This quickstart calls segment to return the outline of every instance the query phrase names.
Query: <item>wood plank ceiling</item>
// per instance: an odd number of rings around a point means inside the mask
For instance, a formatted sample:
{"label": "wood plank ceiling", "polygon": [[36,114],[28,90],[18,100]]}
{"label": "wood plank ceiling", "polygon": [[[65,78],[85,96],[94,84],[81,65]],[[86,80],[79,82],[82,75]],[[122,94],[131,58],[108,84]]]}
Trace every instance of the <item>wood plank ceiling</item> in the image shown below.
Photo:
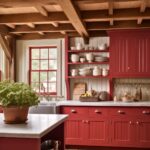
{"label": "wood plank ceiling", "polygon": [[131,28],[135,29],[140,28],[150,28],[150,0],[24,0],[0,0],[0,33],[9,35],[13,36],[18,39],[35,39],[58,38],[66,36],[64,35],[75,36],[80,36],[84,37],[95,36],[101,36],[106,35],[106,30],[117,29],[126,29]]}

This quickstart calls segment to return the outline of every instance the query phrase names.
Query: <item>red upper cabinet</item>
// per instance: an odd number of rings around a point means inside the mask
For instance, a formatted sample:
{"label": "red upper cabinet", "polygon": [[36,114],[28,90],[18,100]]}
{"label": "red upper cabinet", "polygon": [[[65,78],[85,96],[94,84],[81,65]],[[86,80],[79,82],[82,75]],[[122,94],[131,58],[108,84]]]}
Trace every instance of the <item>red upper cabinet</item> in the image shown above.
{"label": "red upper cabinet", "polygon": [[110,38],[110,73],[112,76],[113,77],[150,77],[150,52],[150,30],[148,29],[144,29],[142,30],[127,30],[115,31],[111,31],[109,32]]}

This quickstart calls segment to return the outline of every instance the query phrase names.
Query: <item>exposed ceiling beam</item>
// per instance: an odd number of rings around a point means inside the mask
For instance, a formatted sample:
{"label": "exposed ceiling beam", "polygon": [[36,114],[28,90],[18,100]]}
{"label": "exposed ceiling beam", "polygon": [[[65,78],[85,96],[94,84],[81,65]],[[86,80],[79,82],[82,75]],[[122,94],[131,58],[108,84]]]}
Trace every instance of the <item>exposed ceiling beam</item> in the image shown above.
{"label": "exposed ceiling beam", "polygon": [[58,28],[57,26],[57,28],[50,24],[46,24],[42,25],[36,25],[36,26],[35,28],[31,28],[25,25],[18,26],[17,25],[15,29],[11,29],[10,32],[11,33],[28,33],[43,32],[58,32],[62,31],[69,32],[73,32],[75,31],[74,27],[70,24],[60,24]]}
{"label": "exposed ceiling beam", "polygon": [[0,34],[5,35],[7,35],[9,32],[9,28],[8,27],[4,25],[0,25]]}
{"label": "exposed ceiling beam", "polygon": [[[112,17],[115,21],[120,20],[136,20],[139,18],[141,18],[149,20],[150,18],[150,8],[147,8],[144,13],[140,13],[138,9],[131,9],[115,10],[113,11],[113,15],[109,16],[107,10],[89,11],[84,11],[80,13],[82,13],[82,17],[84,21],[88,22],[99,21],[109,21]],[[5,24],[9,23],[16,24],[24,24],[32,22],[33,23],[48,23],[57,22],[66,23],[70,23],[70,22],[65,15],[61,12],[51,12],[49,15],[49,17],[42,16],[42,15],[37,13],[31,14],[24,14],[4,15],[0,15],[0,24]]]}
{"label": "exposed ceiling beam", "polygon": [[27,27],[28,26],[31,28],[35,28],[35,24],[31,23],[27,23]]}
{"label": "exposed ceiling beam", "polygon": [[83,22],[82,21],[81,16],[80,16],[71,0],[58,0],[58,2],[61,7],[68,18],[74,27],[81,36],[89,37],[87,36],[89,36],[85,26]]}
{"label": "exposed ceiling beam", "polygon": [[11,52],[8,42],[5,37],[0,34],[0,43],[3,50],[5,54],[9,61],[11,61]]}
{"label": "exposed ceiling beam", "polygon": [[142,23],[143,19],[142,18],[138,18],[137,23],[138,24],[140,25]]}
{"label": "exposed ceiling beam", "polygon": [[30,22],[35,23],[50,23],[57,22],[64,23],[68,23],[70,22],[66,16],[63,12],[51,12],[51,14],[50,12],[48,16],[50,17],[48,17],[44,16],[38,13],[22,14],[18,14],[4,15],[0,15],[0,24],[3,23],[10,23],[23,24],[32,23]]}
{"label": "exposed ceiling beam", "polygon": [[47,5],[56,4],[57,2],[57,0],[25,0],[27,1],[19,0],[0,0],[0,6],[7,7],[19,7],[17,6],[22,7],[35,6],[35,4],[40,4]]}
{"label": "exposed ceiling beam", "polygon": [[[48,33],[42,36],[37,33],[33,34],[32,33],[28,34],[24,34],[23,36],[16,38],[18,39],[25,40],[40,39],[44,39],[59,38],[64,38],[66,35],[64,35],[59,32],[55,33]],[[80,35],[76,32],[74,33],[68,33],[67,35],[70,36],[75,36],[75,37]]]}
{"label": "exposed ceiling beam", "polygon": [[64,31],[60,31],[61,34],[65,35],[67,33]]}
{"label": "exposed ceiling beam", "polygon": [[58,27],[60,25],[58,23],[54,22],[50,23],[55,27]]}
{"label": "exposed ceiling beam", "polygon": [[45,10],[43,6],[39,5],[38,4],[35,8],[44,16],[48,16],[48,14],[46,10]]}
{"label": "exposed ceiling beam", "polygon": [[11,24],[6,24],[7,26],[13,29],[15,29],[15,25]]}
{"label": "exposed ceiling beam", "polygon": [[41,35],[46,35],[42,32],[37,32]]}
{"label": "exposed ceiling beam", "polygon": [[108,5],[108,7],[109,15],[113,15],[113,0],[109,0]]}
{"label": "exposed ceiling beam", "polygon": [[146,7],[148,1],[146,0],[141,0],[141,3],[140,12],[144,13],[143,12],[145,11]]}
{"label": "exposed ceiling beam", "polygon": [[99,22],[87,23],[87,27],[88,31],[97,30],[95,31],[101,30],[105,30],[120,29],[132,29],[145,28],[149,28],[150,26],[150,20],[145,20],[141,23],[143,24],[138,25],[136,20],[132,21],[118,21],[114,22],[114,25],[112,26],[110,26],[109,22]]}

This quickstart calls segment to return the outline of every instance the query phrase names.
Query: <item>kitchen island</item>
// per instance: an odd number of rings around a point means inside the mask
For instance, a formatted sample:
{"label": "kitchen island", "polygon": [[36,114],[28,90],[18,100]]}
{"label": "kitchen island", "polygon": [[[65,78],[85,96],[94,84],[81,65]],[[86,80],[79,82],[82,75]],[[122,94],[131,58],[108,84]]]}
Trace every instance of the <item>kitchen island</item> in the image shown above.
{"label": "kitchen island", "polygon": [[67,115],[41,114],[29,114],[27,123],[25,124],[5,124],[3,120],[4,120],[4,118],[3,114],[0,114],[0,150],[40,150],[41,148],[41,143],[44,141],[49,139],[58,140],[61,142],[60,150],[64,150],[64,122],[67,118]]}

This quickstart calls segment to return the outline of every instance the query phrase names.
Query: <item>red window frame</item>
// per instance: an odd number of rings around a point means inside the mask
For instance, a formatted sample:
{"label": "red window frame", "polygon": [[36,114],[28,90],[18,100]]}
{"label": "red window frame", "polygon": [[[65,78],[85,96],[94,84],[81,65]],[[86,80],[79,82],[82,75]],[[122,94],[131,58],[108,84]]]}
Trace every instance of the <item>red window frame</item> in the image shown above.
{"label": "red window frame", "polygon": [[[32,84],[31,81],[31,73],[34,72],[38,72],[39,74],[39,81],[37,82],[32,82],[35,83],[39,83],[39,85],[44,84],[41,82],[40,81],[40,73],[44,72],[47,73],[47,85],[51,83],[56,83],[56,90],[55,92],[41,92],[41,90],[40,85],[39,87],[39,92],[37,92],[41,95],[46,95],[44,94],[49,95],[57,95],[57,76],[58,68],[56,69],[49,69],[49,66],[48,67],[48,69],[42,69],[40,68],[41,66],[41,60],[49,60],[48,61],[48,66],[49,65],[49,61],[52,60],[57,60],[57,58],[54,59],[49,57],[50,56],[49,53],[49,49],[54,48],[58,49],[57,48],[57,46],[44,46],[40,47],[29,47],[29,82],[30,86]],[[40,58],[41,56],[41,49],[48,49],[48,59],[45,59],[41,58],[43,59]],[[32,61],[34,60],[39,60],[39,68],[38,70],[32,70]],[[56,72],[56,81],[49,81],[48,78],[48,73],[50,73],[51,72]],[[38,59],[33,59],[32,56],[32,50],[34,50],[35,49],[39,49],[40,53],[39,51],[39,57]],[[47,87],[47,91],[48,91],[48,85]]]}

